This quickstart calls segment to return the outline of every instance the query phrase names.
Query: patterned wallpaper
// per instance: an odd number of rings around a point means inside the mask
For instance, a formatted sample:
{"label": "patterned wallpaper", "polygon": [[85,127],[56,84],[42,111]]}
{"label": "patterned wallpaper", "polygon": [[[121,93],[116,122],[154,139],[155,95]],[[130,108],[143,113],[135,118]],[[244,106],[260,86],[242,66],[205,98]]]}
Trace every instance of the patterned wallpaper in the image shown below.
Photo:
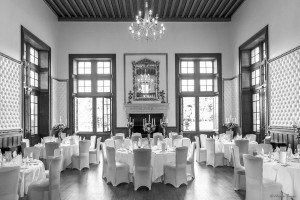
{"label": "patterned wallpaper", "polygon": [[225,119],[231,116],[232,118],[236,118],[238,123],[239,123],[239,80],[237,77],[229,80],[224,79],[223,90],[224,111],[223,124],[225,121]]}
{"label": "patterned wallpaper", "polygon": [[54,124],[61,123],[59,122],[66,124],[68,127],[68,81],[66,80],[61,81],[61,80],[52,79],[52,96],[51,94],[52,100],[52,127]]}
{"label": "patterned wallpaper", "polygon": [[300,50],[298,47],[297,49],[269,62],[269,90],[270,122],[270,126],[286,126],[291,127],[296,119],[298,122],[300,119]]}
{"label": "patterned wallpaper", "polygon": [[22,127],[22,118],[21,114],[22,104],[22,87],[21,66],[20,62],[10,59],[0,54],[0,130],[4,130],[21,129]]}

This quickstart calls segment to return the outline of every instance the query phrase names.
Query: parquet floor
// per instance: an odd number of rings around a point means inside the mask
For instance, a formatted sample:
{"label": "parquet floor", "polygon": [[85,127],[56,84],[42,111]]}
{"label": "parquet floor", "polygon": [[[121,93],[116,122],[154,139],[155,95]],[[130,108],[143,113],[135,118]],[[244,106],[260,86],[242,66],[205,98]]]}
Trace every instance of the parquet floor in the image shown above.
{"label": "parquet floor", "polygon": [[[234,191],[232,183],[233,181],[233,167],[220,167],[214,168],[210,166],[207,167],[205,164],[199,164],[195,162],[195,174],[196,178],[188,183],[188,187],[183,185],[179,188],[175,188],[171,185],[165,185],[162,183],[153,183],[151,191],[146,188],[142,187],[135,191],[134,190],[133,183],[127,184],[121,184],[115,188],[110,184],[106,184],[105,180],[102,179],[102,164],[98,165],[90,165],[90,169],[85,169],[81,171],[70,169],[68,169],[61,173],[61,200],[97,200],[95,199],[107,200],[169,200],[241,200],[245,199],[245,191]],[[25,200],[26,198],[21,199]]]}

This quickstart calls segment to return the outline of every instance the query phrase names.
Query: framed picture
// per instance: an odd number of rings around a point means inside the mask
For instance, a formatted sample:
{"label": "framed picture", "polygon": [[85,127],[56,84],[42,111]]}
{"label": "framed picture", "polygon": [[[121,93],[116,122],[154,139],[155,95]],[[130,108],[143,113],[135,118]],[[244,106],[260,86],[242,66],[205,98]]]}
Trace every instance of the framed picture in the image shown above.
{"label": "framed picture", "polygon": [[[167,78],[168,70],[168,61],[166,53],[138,53],[136,54],[124,54],[124,103],[133,102],[131,103],[140,102],[152,101],[157,101],[162,102],[161,95],[164,92],[164,97],[163,101],[168,103],[168,76]],[[129,93],[131,92],[132,99],[129,101]]]}
{"label": "framed picture", "polygon": [[51,106],[52,112],[52,126],[59,123],[64,123],[68,128],[69,126],[69,120],[68,91],[68,80],[61,80],[53,78],[52,79],[51,98],[51,102],[52,102]]}

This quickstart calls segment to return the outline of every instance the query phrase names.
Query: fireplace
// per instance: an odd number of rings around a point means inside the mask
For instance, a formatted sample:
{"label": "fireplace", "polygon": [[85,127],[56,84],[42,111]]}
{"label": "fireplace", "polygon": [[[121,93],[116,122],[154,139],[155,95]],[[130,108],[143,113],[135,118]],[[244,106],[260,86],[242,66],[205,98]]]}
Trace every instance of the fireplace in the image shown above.
{"label": "fireplace", "polygon": [[151,135],[151,137],[154,132],[163,132],[162,128],[160,126],[160,120],[163,118],[164,114],[162,113],[154,113],[148,114],[142,113],[144,114],[129,114],[129,118],[130,116],[132,121],[134,118],[134,128],[132,129],[132,133],[137,132],[141,133],[143,137],[145,137],[147,136],[147,132],[144,132],[143,127],[143,119],[146,119],[148,121],[150,115],[151,120],[154,119],[155,119],[156,129]]}

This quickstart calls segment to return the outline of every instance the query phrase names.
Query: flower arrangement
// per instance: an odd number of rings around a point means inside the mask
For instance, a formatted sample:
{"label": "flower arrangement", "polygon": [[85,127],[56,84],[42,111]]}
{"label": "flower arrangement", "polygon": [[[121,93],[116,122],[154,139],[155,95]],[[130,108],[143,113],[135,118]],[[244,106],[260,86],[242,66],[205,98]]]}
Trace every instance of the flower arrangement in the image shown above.
{"label": "flower arrangement", "polygon": [[156,125],[152,123],[144,123],[143,125],[143,129],[145,132],[149,132],[147,133],[149,134],[154,131],[155,131],[156,127]]}
{"label": "flower arrangement", "polygon": [[235,128],[239,126],[237,123],[231,122],[229,122],[222,125],[224,126],[228,129],[226,130],[233,130],[231,129]]}
{"label": "flower arrangement", "polygon": [[131,129],[132,128],[134,127],[134,122],[132,122],[128,121],[127,124],[127,128]]}
{"label": "flower arrangement", "polygon": [[56,131],[57,132],[61,132],[66,128],[65,124],[61,123],[57,123],[59,124],[55,124],[52,128],[52,130]]}

